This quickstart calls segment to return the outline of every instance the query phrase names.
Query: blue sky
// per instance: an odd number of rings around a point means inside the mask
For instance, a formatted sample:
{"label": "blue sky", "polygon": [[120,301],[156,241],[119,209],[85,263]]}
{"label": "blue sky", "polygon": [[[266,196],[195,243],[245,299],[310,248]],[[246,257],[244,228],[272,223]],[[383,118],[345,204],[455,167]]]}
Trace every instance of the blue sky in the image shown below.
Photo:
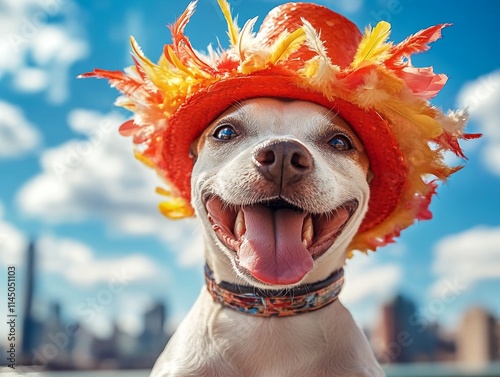
{"label": "blue sky", "polygon": [[[101,80],[77,80],[76,76],[95,67],[118,70],[131,64],[128,36],[134,35],[147,55],[152,58],[159,55],[170,37],[167,28],[183,10],[188,1],[123,1],[18,0],[0,2],[0,231],[0,268],[16,263],[22,279],[22,258],[27,241],[34,236],[38,241],[40,270],[36,291],[39,315],[44,316],[44,306],[53,301],[61,301],[65,318],[83,320],[96,334],[107,335],[112,319],[133,333],[141,330],[141,314],[156,300],[168,301],[173,326],[186,313],[198,294],[202,284],[201,242],[196,221],[171,222],[161,217],[155,209],[160,198],[153,192],[159,182],[155,175],[133,159],[131,141],[118,135],[117,128],[130,114],[113,106],[117,93]],[[449,75],[449,82],[433,102],[444,109],[468,106],[471,116],[468,131],[484,133],[483,139],[466,143],[467,166],[442,187],[432,204],[434,220],[420,223],[404,232],[397,243],[368,256],[358,254],[348,263],[347,282],[343,300],[363,326],[370,327],[376,322],[380,304],[400,291],[417,301],[422,318],[453,326],[467,307],[474,305],[485,306],[499,317],[500,259],[500,77],[497,20],[500,4],[492,0],[479,3],[467,1],[358,0],[346,2],[325,0],[319,1],[353,20],[361,29],[382,19],[392,23],[392,40],[397,42],[425,27],[444,22],[453,23],[429,52],[415,57],[414,66],[433,65],[435,71]],[[209,43],[226,45],[225,24],[214,0],[200,0],[197,11],[186,31],[195,47],[202,51]],[[232,1],[233,14],[239,14],[240,22],[258,15],[261,19],[278,1],[266,0]],[[89,306],[92,298],[101,303],[97,308]],[[5,288],[5,279],[1,277],[0,290]]]}

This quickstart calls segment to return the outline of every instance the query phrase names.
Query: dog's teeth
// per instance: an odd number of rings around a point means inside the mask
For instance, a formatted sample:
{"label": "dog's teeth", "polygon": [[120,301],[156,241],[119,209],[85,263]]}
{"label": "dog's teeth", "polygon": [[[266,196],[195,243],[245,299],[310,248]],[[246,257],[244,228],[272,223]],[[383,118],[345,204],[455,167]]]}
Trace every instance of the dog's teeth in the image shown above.
{"label": "dog's teeth", "polygon": [[305,218],[302,230],[302,241],[304,245],[306,248],[311,246],[312,242],[313,234],[313,223],[311,215],[307,215],[307,217]]}
{"label": "dog's teeth", "polygon": [[234,227],[234,234],[236,238],[237,239],[241,238],[241,237],[246,231],[244,219],[243,211],[240,210],[237,215]]}

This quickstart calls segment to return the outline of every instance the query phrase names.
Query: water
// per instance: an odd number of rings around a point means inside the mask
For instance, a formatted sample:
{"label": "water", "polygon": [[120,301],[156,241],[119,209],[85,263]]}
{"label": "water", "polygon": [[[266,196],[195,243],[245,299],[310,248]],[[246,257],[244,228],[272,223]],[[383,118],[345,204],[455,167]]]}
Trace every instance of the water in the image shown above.
{"label": "water", "polygon": [[[498,362],[480,370],[468,370],[451,365],[439,364],[421,364],[399,365],[385,366],[387,377],[500,377],[500,362]],[[74,371],[62,372],[20,373],[13,372],[9,369],[0,369],[0,375],[7,377],[25,376],[28,377],[149,377],[149,370],[117,371],[92,371],[72,372]]]}
{"label": "water", "polygon": [[500,377],[500,362],[490,364],[486,367],[473,369],[469,368],[460,367],[454,364],[440,364],[436,363],[432,364],[416,364],[400,365],[402,364],[389,365],[384,368],[388,377]]}

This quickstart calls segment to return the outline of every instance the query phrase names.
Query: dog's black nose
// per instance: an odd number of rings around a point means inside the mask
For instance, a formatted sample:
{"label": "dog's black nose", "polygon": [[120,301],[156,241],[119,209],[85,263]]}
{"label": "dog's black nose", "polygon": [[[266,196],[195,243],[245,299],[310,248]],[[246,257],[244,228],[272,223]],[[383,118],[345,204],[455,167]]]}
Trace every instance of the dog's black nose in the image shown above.
{"label": "dog's black nose", "polygon": [[308,175],[312,171],[314,163],[312,155],[304,145],[296,141],[288,139],[285,140],[279,139],[278,140],[268,141],[261,144],[255,149],[253,154],[254,162],[259,172],[266,178],[282,186],[296,182]]}

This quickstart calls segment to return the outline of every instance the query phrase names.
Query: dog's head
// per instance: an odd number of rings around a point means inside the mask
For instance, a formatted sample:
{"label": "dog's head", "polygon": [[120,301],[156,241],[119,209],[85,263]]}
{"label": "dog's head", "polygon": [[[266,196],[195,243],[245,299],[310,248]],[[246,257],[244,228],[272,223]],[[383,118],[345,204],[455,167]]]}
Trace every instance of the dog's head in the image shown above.
{"label": "dog's head", "polygon": [[[439,39],[446,24],[436,25],[420,31],[397,44],[388,41],[391,26],[383,20],[363,34],[351,21],[325,7],[311,3],[285,3],[270,11],[257,33],[252,31],[256,18],[238,28],[226,0],[219,0],[230,38],[229,49],[200,56],[183,32],[195,8],[194,1],[172,26],[172,44],[165,44],[163,57],[155,64],[146,57],[133,38],[134,65],[124,72],[97,69],[79,76],[105,78],[124,95],[117,104],[135,112],[134,118],[120,126],[121,134],[133,137],[136,157],[157,171],[168,187],[160,191],[168,197],[159,208],[169,219],[192,216],[194,206],[207,231],[207,257],[216,279],[234,281],[237,276],[257,285],[289,286],[321,279],[344,263],[345,252],[374,250],[391,242],[416,220],[432,218],[428,207],[439,183],[458,170],[443,159],[447,151],[465,157],[458,141],[480,136],[465,133],[466,113],[461,111],[444,113],[429,102],[446,83],[446,75],[434,73],[431,67],[416,68],[411,65],[410,55],[429,50],[429,44]],[[292,98],[303,101],[283,101],[276,98]],[[190,145],[197,164],[189,157]],[[342,118],[353,127],[358,138]]]}
{"label": "dog's head", "polygon": [[[362,144],[348,124],[335,113],[321,106],[305,101],[294,101],[271,98],[257,98],[240,103],[230,108],[212,122],[192,147],[192,154],[196,160],[192,176],[193,202],[198,216],[204,224],[209,243],[218,247],[207,248],[214,273],[234,281],[238,275],[248,284],[264,287],[275,286],[288,286],[320,280],[344,263],[346,248],[355,234],[365,214],[369,197],[369,163]],[[227,271],[229,264],[234,272]]]}

